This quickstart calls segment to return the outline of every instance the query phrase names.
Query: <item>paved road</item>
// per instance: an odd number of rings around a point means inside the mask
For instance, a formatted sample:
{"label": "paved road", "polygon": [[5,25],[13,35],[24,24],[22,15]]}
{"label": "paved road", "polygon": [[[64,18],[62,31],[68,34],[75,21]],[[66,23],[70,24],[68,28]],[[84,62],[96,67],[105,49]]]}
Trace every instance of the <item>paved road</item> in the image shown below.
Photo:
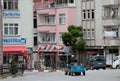
{"label": "paved road", "polygon": [[10,78],[4,79],[0,79],[0,81],[120,81],[120,69],[118,70],[113,69],[111,70],[109,69],[105,70],[99,69],[101,70],[92,70],[86,71],[86,76],[67,76],[69,75],[65,76],[64,73],[65,72],[25,72],[24,76],[22,77]]}

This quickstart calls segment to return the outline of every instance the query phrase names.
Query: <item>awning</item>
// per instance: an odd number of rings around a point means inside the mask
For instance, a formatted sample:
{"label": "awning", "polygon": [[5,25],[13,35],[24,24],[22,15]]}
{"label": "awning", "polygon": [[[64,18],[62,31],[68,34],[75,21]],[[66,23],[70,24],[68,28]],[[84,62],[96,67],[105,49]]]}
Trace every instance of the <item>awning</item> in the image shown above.
{"label": "awning", "polygon": [[15,54],[28,53],[28,50],[26,46],[15,46],[9,45],[11,46],[5,45],[3,47],[3,53],[6,54]]}

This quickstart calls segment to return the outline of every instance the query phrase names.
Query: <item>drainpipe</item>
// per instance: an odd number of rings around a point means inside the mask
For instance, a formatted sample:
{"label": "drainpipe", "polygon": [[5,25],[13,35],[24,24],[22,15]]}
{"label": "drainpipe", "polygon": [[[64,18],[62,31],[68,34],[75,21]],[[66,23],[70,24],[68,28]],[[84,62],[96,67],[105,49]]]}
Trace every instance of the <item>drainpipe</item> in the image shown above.
{"label": "drainpipe", "polygon": [[2,40],[3,36],[2,33],[3,35],[2,30],[3,32],[2,23],[2,7],[1,0],[0,1],[0,66],[4,65],[3,64],[3,50],[2,52],[3,48],[3,44]]}
{"label": "drainpipe", "polygon": [[3,31],[2,24],[2,7],[1,0],[0,1],[0,74],[2,77],[3,71],[3,66],[2,68],[3,62],[3,50],[2,52],[3,48],[3,44],[2,39],[3,38],[2,31]]}

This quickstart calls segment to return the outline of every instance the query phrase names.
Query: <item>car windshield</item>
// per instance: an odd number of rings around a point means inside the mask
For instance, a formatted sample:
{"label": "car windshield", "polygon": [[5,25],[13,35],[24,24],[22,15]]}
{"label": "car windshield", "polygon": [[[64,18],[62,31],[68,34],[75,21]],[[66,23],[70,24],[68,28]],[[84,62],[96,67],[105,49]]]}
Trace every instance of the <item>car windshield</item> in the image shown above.
{"label": "car windshield", "polygon": [[96,61],[104,61],[105,60],[104,56],[95,56],[94,59]]}

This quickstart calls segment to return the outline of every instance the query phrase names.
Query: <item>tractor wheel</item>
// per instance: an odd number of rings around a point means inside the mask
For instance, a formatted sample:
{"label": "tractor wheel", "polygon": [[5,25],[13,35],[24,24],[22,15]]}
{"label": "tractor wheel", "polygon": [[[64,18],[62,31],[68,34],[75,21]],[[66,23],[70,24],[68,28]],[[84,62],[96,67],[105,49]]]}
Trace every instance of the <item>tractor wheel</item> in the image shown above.
{"label": "tractor wheel", "polygon": [[65,75],[68,75],[68,73],[69,72],[65,71]]}
{"label": "tractor wheel", "polygon": [[85,71],[83,71],[83,76],[85,76]]}

